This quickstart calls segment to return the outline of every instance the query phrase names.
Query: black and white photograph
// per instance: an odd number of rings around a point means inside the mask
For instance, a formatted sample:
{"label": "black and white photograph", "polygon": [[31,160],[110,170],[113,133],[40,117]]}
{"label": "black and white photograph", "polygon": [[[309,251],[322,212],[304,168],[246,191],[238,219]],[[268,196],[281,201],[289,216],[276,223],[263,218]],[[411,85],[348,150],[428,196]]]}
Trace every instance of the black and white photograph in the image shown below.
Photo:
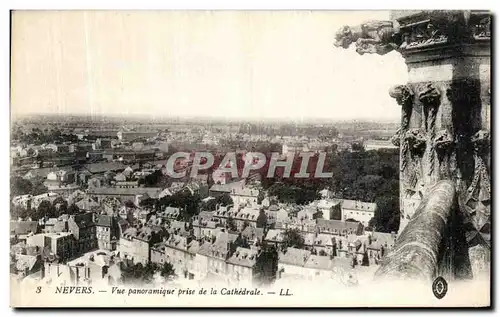
{"label": "black and white photograph", "polygon": [[301,10],[12,10],[10,17],[10,244],[10,307],[343,307],[491,307],[491,224],[492,187],[491,160],[491,12],[487,10],[395,10],[381,11]]}

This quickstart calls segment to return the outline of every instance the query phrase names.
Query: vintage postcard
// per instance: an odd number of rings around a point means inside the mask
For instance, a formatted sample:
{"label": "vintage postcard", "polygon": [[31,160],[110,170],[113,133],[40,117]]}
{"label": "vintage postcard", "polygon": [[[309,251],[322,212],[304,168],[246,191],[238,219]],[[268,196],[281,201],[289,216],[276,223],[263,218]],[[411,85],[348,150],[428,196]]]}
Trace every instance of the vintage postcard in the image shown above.
{"label": "vintage postcard", "polygon": [[10,302],[12,307],[491,307],[491,182],[490,117],[491,13],[487,10],[435,11],[11,11],[10,260]]}

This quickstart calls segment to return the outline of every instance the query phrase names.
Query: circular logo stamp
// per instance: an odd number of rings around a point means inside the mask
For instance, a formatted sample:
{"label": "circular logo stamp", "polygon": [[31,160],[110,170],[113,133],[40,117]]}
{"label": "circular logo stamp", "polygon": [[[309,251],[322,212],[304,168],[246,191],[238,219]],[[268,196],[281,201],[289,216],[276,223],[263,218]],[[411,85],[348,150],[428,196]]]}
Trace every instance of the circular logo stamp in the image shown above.
{"label": "circular logo stamp", "polygon": [[432,285],[432,291],[436,298],[441,299],[445,296],[448,290],[448,285],[445,279],[442,276],[438,276],[434,281]]}

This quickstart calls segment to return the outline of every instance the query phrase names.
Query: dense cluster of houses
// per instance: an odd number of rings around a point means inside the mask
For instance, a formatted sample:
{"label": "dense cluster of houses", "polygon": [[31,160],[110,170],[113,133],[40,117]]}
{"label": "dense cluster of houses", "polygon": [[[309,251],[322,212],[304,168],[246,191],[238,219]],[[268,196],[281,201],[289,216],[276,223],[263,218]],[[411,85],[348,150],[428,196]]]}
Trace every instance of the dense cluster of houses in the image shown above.
{"label": "dense cluster of houses", "polygon": [[[365,228],[376,210],[375,204],[333,198],[329,191],[321,191],[323,198],[302,206],[277,203],[273,197],[267,197],[258,183],[243,180],[222,184],[214,184],[209,189],[205,178],[173,183],[167,188],[145,187],[136,182],[140,177],[164,169],[163,161],[153,161],[142,164],[127,165],[120,162],[95,163],[87,165],[83,172],[64,169],[34,170],[23,175],[29,179],[36,170],[38,176],[45,175],[48,192],[37,196],[26,195],[14,197],[11,204],[23,208],[36,208],[44,201],[54,202],[58,199],[77,206],[79,213],[32,221],[28,219],[12,219],[11,224],[11,272],[21,277],[57,280],[64,278],[76,283],[104,282],[117,284],[120,280],[120,262],[172,264],[178,277],[182,279],[197,280],[216,279],[231,282],[251,283],[256,281],[261,273],[258,262],[263,245],[274,245],[279,252],[275,273],[278,279],[295,278],[315,279],[330,276],[333,267],[346,267],[353,270],[368,258],[368,265],[376,265],[393,246],[395,238],[394,234],[366,231]],[[183,217],[183,208],[166,206],[159,211],[141,204],[146,199],[156,200],[181,192],[198,195],[204,202],[227,194],[231,199],[233,204],[216,206],[214,210],[202,210],[188,220]],[[304,242],[300,249],[284,245],[287,233],[292,229],[300,235]],[[77,186],[69,190],[58,190],[77,183],[77,179],[87,183],[87,190]]]}

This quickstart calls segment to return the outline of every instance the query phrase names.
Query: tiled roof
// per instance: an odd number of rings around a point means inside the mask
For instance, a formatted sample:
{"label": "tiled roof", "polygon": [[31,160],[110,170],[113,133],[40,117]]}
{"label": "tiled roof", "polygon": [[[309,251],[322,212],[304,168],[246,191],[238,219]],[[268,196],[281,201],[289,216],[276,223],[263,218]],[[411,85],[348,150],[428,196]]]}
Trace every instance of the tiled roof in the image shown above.
{"label": "tiled roof", "polygon": [[112,226],[113,220],[112,216],[106,215],[99,215],[98,218],[97,222],[97,226],[110,227]]}
{"label": "tiled roof", "polygon": [[235,219],[239,219],[251,221],[256,221],[260,213],[260,212],[258,209],[250,208],[245,207],[237,213],[234,217]]}
{"label": "tiled roof", "polygon": [[230,217],[235,218],[238,212],[236,208],[232,207],[225,206],[221,206],[219,209],[214,212],[214,216],[217,217]]}
{"label": "tiled roof", "polygon": [[133,188],[116,188],[103,187],[99,188],[91,188],[87,190],[87,193],[91,195],[110,195],[127,196],[148,194],[152,198],[157,198],[159,194],[162,190],[161,188],[143,187]]}
{"label": "tiled roof", "polygon": [[264,229],[262,228],[257,228],[250,226],[248,226],[241,232],[244,237],[250,240],[256,239],[256,238],[262,241],[264,233]]}
{"label": "tiled roof", "polygon": [[267,241],[275,241],[279,242],[283,241],[284,235],[284,230],[276,229],[269,229],[267,233],[265,239]]}
{"label": "tiled roof", "polygon": [[242,183],[241,181],[237,181],[235,182],[224,184],[215,184],[210,187],[210,191],[214,191],[230,193],[234,190],[232,189],[238,189],[242,188]]}
{"label": "tiled roof", "polygon": [[192,254],[196,254],[200,248],[200,243],[198,242],[199,241],[193,240],[189,243],[187,251]]}
{"label": "tiled roof", "polygon": [[46,178],[48,174],[52,172],[56,172],[60,170],[72,171],[73,170],[72,167],[68,167],[62,166],[63,167],[45,168],[33,169],[27,172],[24,177],[28,176],[26,175],[30,175],[33,177],[41,177]]}
{"label": "tiled roof", "polygon": [[305,268],[309,268],[323,270],[331,270],[333,267],[333,263],[330,258],[329,256],[310,255],[307,261],[304,266]]}
{"label": "tiled roof", "polygon": [[136,238],[140,240],[148,242],[152,239],[154,234],[159,232],[160,228],[153,226],[145,226],[143,227],[137,231],[137,233],[135,237]]}
{"label": "tiled roof", "polygon": [[329,209],[334,206],[339,205],[341,204],[341,200],[335,199],[322,199],[318,201],[317,202],[316,206],[321,209]]}
{"label": "tiled roof", "polygon": [[328,234],[319,234],[315,237],[314,241],[314,245],[323,246],[331,246],[333,245],[332,236]]}
{"label": "tiled roof", "polygon": [[90,211],[94,209],[95,208],[99,208],[100,206],[100,204],[96,202],[92,199],[90,197],[86,197],[82,199],[75,204],[80,210],[86,210]]}
{"label": "tiled roof", "polygon": [[363,202],[359,201],[351,200],[344,199],[342,202],[342,208],[345,209],[374,212],[377,206],[376,203]]}
{"label": "tiled roof", "polygon": [[103,163],[99,163],[85,164],[84,167],[86,169],[92,173],[103,173],[109,171],[121,171],[125,169],[127,166],[123,164],[118,162],[101,162]]}
{"label": "tiled roof", "polygon": [[225,258],[229,251],[229,243],[234,241],[237,236],[235,235],[231,235],[225,232],[219,232],[214,243],[212,244],[208,242],[203,243],[198,251],[198,254],[216,258],[225,259]]}
{"label": "tiled roof", "polygon": [[123,237],[128,239],[132,239],[132,238],[136,237],[138,230],[138,229],[134,227],[129,227],[131,228],[126,229],[124,233],[123,232]]}
{"label": "tiled roof", "polygon": [[304,244],[307,245],[311,246],[314,245],[315,239],[315,234],[313,233],[306,233],[301,235],[304,237]]}
{"label": "tiled roof", "polygon": [[389,233],[376,232],[368,234],[372,235],[371,241],[371,245],[367,243],[367,248],[379,250],[383,245],[384,247],[385,248],[391,248],[394,246],[395,242],[393,235]]}
{"label": "tiled roof", "polygon": [[317,225],[321,233],[335,233],[339,234],[344,233],[349,233],[350,230],[353,234],[354,233],[358,230],[359,226],[359,222],[349,222],[337,220],[316,219]]}
{"label": "tiled roof", "polygon": [[17,269],[22,271],[27,269],[28,270],[32,270],[35,265],[37,261],[37,256],[29,255],[18,254],[17,257],[16,267]]}
{"label": "tiled roof", "polygon": [[20,235],[27,234],[31,232],[36,233],[38,228],[38,222],[36,221],[11,221],[10,224],[10,232]]}
{"label": "tiled roof", "polygon": [[188,238],[178,235],[173,234],[171,235],[170,235],[169,239],[165,241],[166,246],[185,251],[187,251],[188,244],[187,239]]}
{"label": "tiled roof", "polygon": [[256,262],[257,254],[257,250],[255,249],[250,249],[239,247],[238,246],[236,250],[233,254],[227,261],[229,263],[235,265],[243,266],[247,267],[251,267],[255,266]]}
{"label": "tiled roof", "polygon": [[170,218],[175,218],[179,216],[180,212],[180,208],[167,206],[163,212],[161,214],[162,216]]}

